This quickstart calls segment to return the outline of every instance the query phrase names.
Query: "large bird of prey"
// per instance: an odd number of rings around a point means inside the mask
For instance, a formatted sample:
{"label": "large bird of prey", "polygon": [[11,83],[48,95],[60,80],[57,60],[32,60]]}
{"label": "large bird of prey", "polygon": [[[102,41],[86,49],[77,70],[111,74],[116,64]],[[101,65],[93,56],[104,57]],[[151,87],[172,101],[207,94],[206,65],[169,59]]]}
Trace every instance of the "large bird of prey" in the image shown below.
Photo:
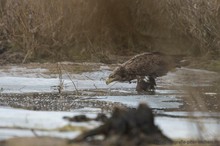
{"label": "large bird of prey", "polygon": [[[180,60],[181,62],[183,56],[181,55],[168,55],[158,52],[147,52],[135,56],[118,67],[111,73],[106,81],[106,84],[116,81],[123,82],[127,82],[125,81],[131,82],[131,80],[137,79],[137,84],[136,91],[141,90],[145,91],[154,90],[156,85],[155,78],[166,75],[169,71],[177,67],[180,67]],[[144,81],[144,79],[147,75],[148,79],[148,82]]]}

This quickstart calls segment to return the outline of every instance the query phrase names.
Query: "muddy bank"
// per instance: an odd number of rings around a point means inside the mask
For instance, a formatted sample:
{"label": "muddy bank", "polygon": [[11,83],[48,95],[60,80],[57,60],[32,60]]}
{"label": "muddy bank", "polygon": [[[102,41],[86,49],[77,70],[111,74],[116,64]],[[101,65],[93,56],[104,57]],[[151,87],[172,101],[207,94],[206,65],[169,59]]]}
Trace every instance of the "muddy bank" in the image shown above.
{"label": "muddy bank", "polygon": [[[88,143],[69,144],[66,140],[62,139],[47,137],[42,137],[40,138],[17,138],[11,139],[7,141],[0,141],[0,145],[3,146],[31,146],[49,146],[53,145],[54,146],[88,146]],[[173,146],[202,146],[218,146],[219,144],[218,142],[208,141],[190,141],[185,140],[187,141],[179,141],[174,143]],[[95,144],[94,142],[93,146],[97,146],[96,142]]]}
{"label": "muddy bank", "polygon": [[[133,93],[129,93],[130,91],[123,92],[116,90],[111,92],[102,90],[92,90],[73,92],[65,92],[61,94],[57,93],[21,93],[2,93],[0,97],[0,106],[7,106],[15,108],[20,108],[32,110],[55,111],[69,111],[85,107],[89,107],[100,108],[104,111],[111,112],[113,107],[117,106],[124,107],[129,107],[134,108],[138,103],[143,102],[148,103],[154,110],[173,111],[193,111],[216,112],[220,112],[220,102],[219,93],[213,92],[204,92],[208,87],[204,87],[202,92],[198,91],[202,89],[190,89],[191,96],[184,94],[179,94],[171,91],[163,93],[161,91],[157,93],[146,95],[140,95]],[[198,104],[198,100],[199,100],[201,104]]]}
{"label": "muddy bank", "polygon": [[93,100],[97,97],[90,96],[86,97],[84,94],[84,96],[80,96],[72,93],[61,94],[57,93],[32,93],[34,94],[28,93],[30,94],[2,94],[0,98],[0,106],[7,106],[15,108],[28,109],[28,110],[49,111],[69,111],[86,107],[95,108],[99,108],[107,112],[111,112],[114,107],[123,107],[125,108],[128,107],[121,103],[117,102],[112,103],[112,102]]}

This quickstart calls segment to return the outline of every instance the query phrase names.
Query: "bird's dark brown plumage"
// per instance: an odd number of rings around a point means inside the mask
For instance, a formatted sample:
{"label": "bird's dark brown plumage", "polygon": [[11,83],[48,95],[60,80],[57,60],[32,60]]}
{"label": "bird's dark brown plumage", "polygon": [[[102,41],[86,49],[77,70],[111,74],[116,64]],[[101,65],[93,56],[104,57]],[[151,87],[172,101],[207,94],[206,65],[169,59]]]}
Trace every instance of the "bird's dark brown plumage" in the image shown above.
{"label": "bird's dark brown plumage", "polygon": [[147,87],[145,87],[151,89],[149,90],[154,90],[154,86],[156,85],[155,78],[158,77],[165,75],[171,70],[174,68],[179,66],[179,62],[182,58],[182,56],[176,56],[168,55],[158,52],[147,52],[135,56],[118,67],[110,74],[108,79],[106,81],[107,85],[108,84],[114,81],[124,82],[126,81],[130,82],[132,80],[137,79],[139,83],[140,81],[141,83],[145,76],[149,78],[148,84],[145,85],[147,86],[149,83],[149,87]]}

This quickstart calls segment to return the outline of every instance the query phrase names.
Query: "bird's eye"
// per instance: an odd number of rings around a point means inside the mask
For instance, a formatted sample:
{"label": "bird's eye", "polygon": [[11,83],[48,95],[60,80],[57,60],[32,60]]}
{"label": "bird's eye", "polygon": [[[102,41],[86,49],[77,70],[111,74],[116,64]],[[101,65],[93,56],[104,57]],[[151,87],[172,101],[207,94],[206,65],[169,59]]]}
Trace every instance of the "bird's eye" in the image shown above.
{"label": "bird's eye", "polygon": [[115,76],[112,74],[110,74],[109,77],[112,78]]}

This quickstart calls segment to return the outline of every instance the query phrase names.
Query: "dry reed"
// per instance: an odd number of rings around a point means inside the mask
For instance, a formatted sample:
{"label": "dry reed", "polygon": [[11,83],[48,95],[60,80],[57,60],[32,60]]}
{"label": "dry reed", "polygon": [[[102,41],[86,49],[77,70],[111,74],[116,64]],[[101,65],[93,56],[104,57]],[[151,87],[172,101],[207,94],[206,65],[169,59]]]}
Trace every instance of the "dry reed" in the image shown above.
{"label": "dry reed", "polygon": [[219,56],[219,51],[220,25],[219,0],[163,0],[147,0],[143,1],[139,0],[75,0],[36,0],[1,0],[1,14],[0,21],[1,41],[7,40],[11,44],[12,48],[25,54],[23,61],[30,60],[34,60],[47,59],[56,61],[65,60],[90,59],[105,58],[110,54],[128,54],[139,53],[145,51],[159,51],[163,52],[192,54],[202,56]]}

